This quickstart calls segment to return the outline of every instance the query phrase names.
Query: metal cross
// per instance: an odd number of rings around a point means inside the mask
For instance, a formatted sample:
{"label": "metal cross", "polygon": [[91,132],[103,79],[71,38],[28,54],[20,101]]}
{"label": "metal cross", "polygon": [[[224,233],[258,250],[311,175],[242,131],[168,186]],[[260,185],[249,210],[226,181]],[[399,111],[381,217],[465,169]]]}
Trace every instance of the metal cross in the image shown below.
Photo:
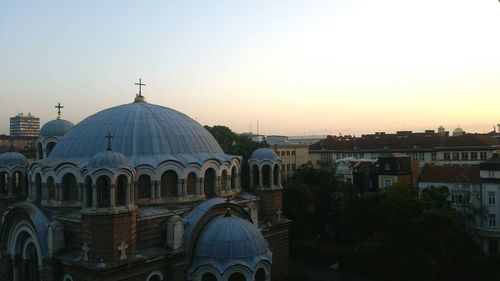
{"label": "metal cross", "polygon": [[128,246],[125,241],[122,241],[120,245],[119,244],[118,249],[121,253],[120,254],[120,260],[126,259],[127,257],[126,252],[126,248],[127,250]]}
{"label": "metal cross", "polygon": [[54,107],[58,109],[58,114],[57,119],[60,119],[61,113],[61,109],[64,108],[60,103],[59,101],[58,105],[57,105]]}
{"label": "metal cross", "polygon": [[105,138],[109,139],[108,140],[108,144],[107,151],[111,151],[112,149],[112,139],[114,136],[113,137],[109,131],[108,134]]}
{"label": "metal cross", "polygon": [[141,90],[142,86],[143,86],[147,85],[141,82],[143,81],[140,79],[139,78],[139,83],[136,83],[134,84],[139,86],[139,92],[138,96],[142,96]]}
{"label": "metal cross", "polygon": [[86,242],[84,242],[82,246],[83,255],[83,259],[84,261],[88,261],[88,254],[90,249],[89,248]]}

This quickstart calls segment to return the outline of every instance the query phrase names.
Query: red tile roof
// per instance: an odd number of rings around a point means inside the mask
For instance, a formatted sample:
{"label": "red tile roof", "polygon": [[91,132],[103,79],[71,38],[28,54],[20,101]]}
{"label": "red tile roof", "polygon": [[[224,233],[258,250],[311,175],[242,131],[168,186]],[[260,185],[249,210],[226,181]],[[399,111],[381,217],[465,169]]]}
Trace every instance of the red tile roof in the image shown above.
{"label": "red tile roof", "polygon": [[478,166],[447,166],[425,165],[419,178],[419,182],[480,182],[480,174]]}

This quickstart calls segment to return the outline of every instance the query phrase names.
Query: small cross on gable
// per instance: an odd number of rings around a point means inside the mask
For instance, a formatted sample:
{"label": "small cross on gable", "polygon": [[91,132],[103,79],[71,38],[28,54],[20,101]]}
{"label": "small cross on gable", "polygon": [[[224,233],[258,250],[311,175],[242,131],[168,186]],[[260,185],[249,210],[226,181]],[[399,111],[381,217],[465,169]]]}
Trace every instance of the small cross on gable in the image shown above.
{"label": "small cross on gable", "polygon": [[281,220],[282,210],[280,209],[279,208],[276,212],[277,220],[277,222],[280,222]]}
{"label": "small cross on gable", "polygon": [[120,260],[122,260],[127,259],[126,250],[129,246],[128,245],[125,241],[122,241],[120,245],[119,245],[117,249],[120,251]]}
{"label": "small cross on gable", "polygon": [[83,255],[83,259],[84,261],[88,261],[88,254],[90,249],[85,241],[82,246]]}

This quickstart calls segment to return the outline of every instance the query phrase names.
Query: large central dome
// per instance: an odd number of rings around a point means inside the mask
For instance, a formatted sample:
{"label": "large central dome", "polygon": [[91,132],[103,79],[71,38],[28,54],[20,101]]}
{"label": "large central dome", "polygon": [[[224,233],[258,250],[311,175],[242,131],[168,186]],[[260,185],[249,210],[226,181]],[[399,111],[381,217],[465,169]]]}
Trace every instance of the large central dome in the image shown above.
{"label": "large central dome", "polygon": [[106,136],[109,132],[113,136],[112,143],[113,150],[124,154],[137,165],[143,162],[152,162],[147,160],[157,159],[153,162],[163,161],[172,158],[181,162],[197,162],[195,158],[205,158],[209,157],[222,158],[227,158],[220,146],[210,133],[198,123],[186,115],[175,110],[168,108],[143,102],[136,102],[103,110],[85,119],[73,127],[60,141],[56,146],[49,157],[53,159],[64,159],[89,158],[99,152],[106,150],[107,144]]}

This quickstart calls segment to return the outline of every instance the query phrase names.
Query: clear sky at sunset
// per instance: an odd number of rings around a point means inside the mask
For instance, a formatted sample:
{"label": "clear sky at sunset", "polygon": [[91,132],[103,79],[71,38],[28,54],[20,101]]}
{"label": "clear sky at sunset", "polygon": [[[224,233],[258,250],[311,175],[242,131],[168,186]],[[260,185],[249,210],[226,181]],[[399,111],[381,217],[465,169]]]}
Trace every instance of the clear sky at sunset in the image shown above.
{"label": "clear sky at sunset", "polygon": [[63,117],[75,123],[100,110],[132,101],[137,90],[133,84],[141,77],[147,85],[142,92],[151,102],[173,108],[185,113],[204,125],[226,125],[238,132],[248,131],[251,123],[255,132],[258,119],[261,133],[296,135],[313,133],[320,134],[355,134],[383,131],[436,129],[440,124],[451,130],[459,125],[467,131],[491,131],[493,125],[500,122],[500,2],[496,0],[377,0],[277,1],[1,1],[0,6],[0,133],[9,134],[8,117],[20,112],[29,112],[40,117],[42,124],[56,117],[54,106],[59,101],[65,106]]}

